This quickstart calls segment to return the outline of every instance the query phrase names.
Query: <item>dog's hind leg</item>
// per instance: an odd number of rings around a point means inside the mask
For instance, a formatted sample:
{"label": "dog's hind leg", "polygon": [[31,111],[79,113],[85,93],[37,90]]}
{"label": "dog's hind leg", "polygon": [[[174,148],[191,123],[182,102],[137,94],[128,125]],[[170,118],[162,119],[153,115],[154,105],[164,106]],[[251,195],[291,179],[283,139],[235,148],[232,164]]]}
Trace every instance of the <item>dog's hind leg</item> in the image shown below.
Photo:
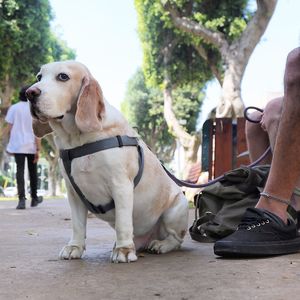
{"label": "dog's hind leg", "polygon": [[166,253],[173,250],[178,249],[183,241],[183,239],[187,230],[188,222],[188,203],[184,195],[180,193],[175,201],[174,205],[165,211],[162,216],[158,235],[159,239],[151,241],[148,247],[149,252],[160,254],[161,253]]}

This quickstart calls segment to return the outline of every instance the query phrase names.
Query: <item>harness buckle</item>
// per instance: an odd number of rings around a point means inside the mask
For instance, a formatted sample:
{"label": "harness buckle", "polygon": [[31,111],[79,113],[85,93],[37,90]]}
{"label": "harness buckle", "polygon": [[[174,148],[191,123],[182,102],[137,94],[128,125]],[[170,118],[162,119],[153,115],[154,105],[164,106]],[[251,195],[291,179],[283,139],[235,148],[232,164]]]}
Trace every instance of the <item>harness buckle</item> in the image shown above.
{"label": "harness buckle", "polygon": [[120,135],[117,135],[116,137],[118,141],[119,147],[123,147],[124,145],[122,139]]}

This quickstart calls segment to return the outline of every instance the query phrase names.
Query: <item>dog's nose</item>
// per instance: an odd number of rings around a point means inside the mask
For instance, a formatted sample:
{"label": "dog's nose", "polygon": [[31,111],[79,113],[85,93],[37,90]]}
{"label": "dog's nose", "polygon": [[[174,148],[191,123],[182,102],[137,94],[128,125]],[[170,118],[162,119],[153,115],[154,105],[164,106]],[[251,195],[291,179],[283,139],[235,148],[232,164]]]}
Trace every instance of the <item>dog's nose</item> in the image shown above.
{"label": "dog's nose", "polygon": [[27,89],[25,93],[27,98],[30,102],[35,102],[37,98],[38,98],[41,93],[41,90],[36,87],[31,87]]}

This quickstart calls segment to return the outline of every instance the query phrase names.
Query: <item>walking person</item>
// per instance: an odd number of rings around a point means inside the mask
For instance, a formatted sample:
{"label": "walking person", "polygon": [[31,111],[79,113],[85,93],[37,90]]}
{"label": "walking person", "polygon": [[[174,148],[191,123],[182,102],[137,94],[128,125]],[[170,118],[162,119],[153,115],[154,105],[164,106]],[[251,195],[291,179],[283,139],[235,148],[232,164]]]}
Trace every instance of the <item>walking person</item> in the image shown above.
{"label": "walking person", "polygon": [[28,102],[25,93],[28,87],[24,87],[20,90],[19,97],[19,102],[11,106],[8,111],[5,120],[8,124],[9,142],[7,146],[7,152],[14,155],[17,167],[17,171],[16,175],[18,195],[19,201],[16,209],[25,209],[26,207],[25,183],[24,176],[25,159],[27,159],[30,183],[31,203],[31,207],[34,207],[43,201],[43,198],[37,196],[37,183],[38,179],[37,172],[37,165],[41,143],[40,139],[36,138],[34,135],[32,127],[32,119]]}

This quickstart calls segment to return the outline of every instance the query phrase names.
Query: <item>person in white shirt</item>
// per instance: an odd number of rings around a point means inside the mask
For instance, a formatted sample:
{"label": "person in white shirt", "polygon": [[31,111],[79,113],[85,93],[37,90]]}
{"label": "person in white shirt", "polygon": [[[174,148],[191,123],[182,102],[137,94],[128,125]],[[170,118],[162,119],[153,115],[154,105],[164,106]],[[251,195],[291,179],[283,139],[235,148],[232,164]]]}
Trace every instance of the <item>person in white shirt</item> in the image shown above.
{"label": "person in white shirt", "polygon": [[11,106],[8,111],[5,120],[8,124],[7,124],[9,136],[9,142],[6,148],[7,152],[14,155],[17,166],[17,171],[16,176],[19,202],[16,209],[25,209],[26,207],[25,203],[26,199],[25,190],[24,172],[25,160],[27,158],[30,182],[31,203],[31,207],[34,207],[41,203],[43,199],[37,196],[37,183],[38,179],[37,172],[37,162],[39,158],[39,153],[41,144],[39,139],[34,136],[32,125],[32,119],[28,102],[25,94],[27,87],[23,87],[19,94],[19,102]]}

